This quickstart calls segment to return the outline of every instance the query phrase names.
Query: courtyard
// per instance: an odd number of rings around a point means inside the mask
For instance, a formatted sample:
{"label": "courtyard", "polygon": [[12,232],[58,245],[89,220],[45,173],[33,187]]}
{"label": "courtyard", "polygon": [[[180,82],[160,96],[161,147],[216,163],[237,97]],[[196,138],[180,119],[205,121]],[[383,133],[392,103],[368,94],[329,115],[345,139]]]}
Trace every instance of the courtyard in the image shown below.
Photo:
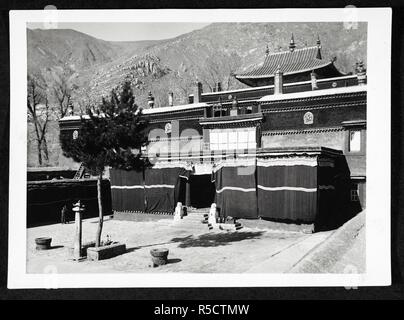
{"label": "courtyard", "polygon": [[[75,227],[74,223],[45,225],[27,229],[27,273],[42,273],[49,272],[50,268],[58,273],[121,273],[159,273],[163,272],[202,273],[277,273],[289,272],[311,251],[335,233],[335,230],[310,234],[299,231],[251,227],[246,227],[236,231],[230,231],[214,229],[209,231],[208,226],[187,217],[178,222],[174,222],[172,216],[149,215],[144,217],[135,218],[131,221],[108,217],[104,221],[102,240],[107,238],[126,244],[126,253],[110,259],[98,261],[91,261],[83,260],[79,262],[71,260],[69,248],[73,246]],[[150,266],[151,260],[150,250],[157,248],[169,248],[168,264],[154,268]],[[83,243],[94,241],[97,225],[97,219],[84,219],[82,228],[83,232]],[[35,250],[35,241],[36,237],[53,237],[50,250],[39,251]]]}

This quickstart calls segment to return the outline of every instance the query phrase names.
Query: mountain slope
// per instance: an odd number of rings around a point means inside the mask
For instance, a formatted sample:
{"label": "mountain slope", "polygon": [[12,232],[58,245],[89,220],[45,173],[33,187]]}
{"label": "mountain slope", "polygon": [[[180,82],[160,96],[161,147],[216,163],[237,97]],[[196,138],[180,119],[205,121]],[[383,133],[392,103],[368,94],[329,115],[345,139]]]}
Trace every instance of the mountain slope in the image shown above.
{"label": "mountain slope", "polygon": [[[223,89],[233,89],[245,86],[233,79],[229,74],[250,68],[263,62],[267,44],[271,53],[287,49],[292,32],[298,48],[315,44],[319,35],[321,40],[324,60],[337,56],[336,65],[343,73],[351,72],[355,63],[358,59],[366,60],[366,47],[367,43],[366,24],[361,22],[356,29],[345,29],[343,23],[214,23],[201,29],[171,39],[156,41],[124,42],[111,42],[100,40],[76,31],[63,29],[47,30],[28,30],[28,71],[48,69],[58,67],[71,69],[75,74],[78,86],[93,100],[97,100],[126,79],[136,82],[135,94],[139,97],[139,101],[144,103],[149,90],[153,91],[157,101],[165,104],[168,91],[174,91],[178,103],[184,103],[193,83],[197,79],[203,82],[205,91],[211,91],[217,81],[221,81]],[[148,74],[132,72],[139,65],[149,64],[150,56],[154,59],[156,69],[167,71],[161,73],[159,77],[150,78]]]}
{"label": "mountain slope", "polygon": [[136,51],[155,43],[155,41],[123,42],[112,42],[104,41],[74,30],[66,29],[52,29],[48,30],[36,29],[27,29],[28,69],[34,71],[40,69],[58,66],[62,66],[76,71],[98,65],[104,64],[115,60],[122,56],[129,55]]}
{"label": "mountain slope", "polygon": [[[322,45],[323,58],[327,60],[337,56],[336,65],[343,73],[352,72],[356,61],[360,59],[366,60],[366,24],[359,24],[358,29],[345,29],[343,23],[214,23],[204,28],[170,39],[153,44],[147,48],[147,52],[158,58],[160,67],[171,70],[170,74],[156,81],[145,81],[149,84],[141,90],[135,90],[135,93],[143,103],[148,90],[152,91],[158,101],[163,104],[167,102],[166,98],[169,91],[174,91],[178,103],[185,103],[187,94],[191,92],[191,83],[197,79],[203,82],[205,91],[212,91],[216,81],[221,81],[223,89],[233,89],[245,86],[235,80],[229,74],[241,71],[263,62],[265,55],[266,44],[271,52],[287,50],[292,32],[293,33],[297,47],[311,46],[315,44],[319,34]],[[99,74],[95,74],[92,78],[94,96],[106,95],[113,87],[105,80],[105,76],[112,77],[116,82],[123,81],[130,71],[132,63],[137,63],[144,58],[138,56],[112,63]],[[140,82],[143,78],[136,77]]]}

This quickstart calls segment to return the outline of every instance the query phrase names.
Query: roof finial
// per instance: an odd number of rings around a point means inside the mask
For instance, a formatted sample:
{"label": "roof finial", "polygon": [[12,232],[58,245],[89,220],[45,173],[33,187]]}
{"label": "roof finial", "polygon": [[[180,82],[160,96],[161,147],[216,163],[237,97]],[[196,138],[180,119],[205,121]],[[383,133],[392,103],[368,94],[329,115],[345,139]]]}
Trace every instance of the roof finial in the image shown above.
{"label": "roof finial", "polygon": [[317,35],[317,39],[316,43],[317,47],[317,53],[316,58],[321,60],[322,59],[321,50],[321,43],[320,38],[318,33]]}
{"label": "roof finial", "polygon": [[317,39],[316,43],[318,47],[321,47],[321,43],[320,38],[318,33],[317,35]]}
{"label": "roof finial", "polygon": [[290,51],[293,52],[296,46],[294,40],[294,36],[292,32],[290,43],[289,46]]}
{"label": "roof finial", "polygon": [[154,106],[154,96],[153,96],[151,91],[149,91],[148,96],[148,104],[149,108],[153,108]]}
{"label": "roof finial", "polygon": [[266,47],[265,53],[267,57],[268,56],[270,51],[269,52],[269,48],[267,44]]}

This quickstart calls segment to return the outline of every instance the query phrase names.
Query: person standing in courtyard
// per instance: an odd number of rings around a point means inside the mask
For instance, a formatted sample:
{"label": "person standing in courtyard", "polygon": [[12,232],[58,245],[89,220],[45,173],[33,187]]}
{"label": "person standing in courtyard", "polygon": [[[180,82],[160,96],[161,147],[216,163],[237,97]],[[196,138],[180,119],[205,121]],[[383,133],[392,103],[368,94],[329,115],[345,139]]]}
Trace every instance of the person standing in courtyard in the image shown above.
{"label": "person standing in courtyard", "polygon": [[66,218],[68,211],[66,203],[62,208],[61,213],[61,224],[65,224],[67,223],[66,220]]}

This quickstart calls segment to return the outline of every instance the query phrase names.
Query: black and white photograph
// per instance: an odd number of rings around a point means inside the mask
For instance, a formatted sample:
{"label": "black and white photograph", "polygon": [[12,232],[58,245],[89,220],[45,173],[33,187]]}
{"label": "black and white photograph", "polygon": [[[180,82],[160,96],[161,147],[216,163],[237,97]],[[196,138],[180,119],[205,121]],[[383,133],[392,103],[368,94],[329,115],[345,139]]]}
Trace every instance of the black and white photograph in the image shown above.
{"label": "black and white photograph", "polygon": [[390,42],[391,14],[387,8],[360,9],[208,10],[121,10],[65,11],[50,7],[41,11],[10,11],[11,85],[10,152],[9,288],[160,286],[364,286],[390,284]]}

